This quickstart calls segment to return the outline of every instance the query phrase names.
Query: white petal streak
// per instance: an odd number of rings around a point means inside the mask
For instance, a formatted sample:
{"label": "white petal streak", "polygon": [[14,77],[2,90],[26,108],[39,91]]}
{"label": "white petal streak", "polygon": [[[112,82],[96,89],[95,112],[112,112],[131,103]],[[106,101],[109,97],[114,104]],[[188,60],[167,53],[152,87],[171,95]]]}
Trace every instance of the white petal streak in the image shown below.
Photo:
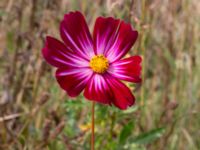
{"label": "white petal streak", "polygon": [[77,50],[78,52],[84,56],[87,54],[83,53],[77,45],[70,36],[67,32],[66,29],[63,29],[64,32],[66,36],[69,40],[71,43],[72,45],[73,43],[73,45]]}
{"label": "white petal streak", "polygon": [[91,73],[92,75],[92,71],[88,68],[74,68],[76,69],[72,69],[64,70],[64,68],[62,72],[61,70],[57,75],[58,76],[65,76],[74,74],[75,76],[80,77],[85,77],[90,76]]}
{"label": "white petal streak", "polygon": [[84,59],[83,59],[79,57],[74,54],[69,53],[67,54],[62,51],[58,51],[59,53],[67,59],[73,62],[72,63],[71,65],[73,66],[77,66],[88,67],[89,66],[89,62]]}
{"label": "white petal streak", "polygon": [[87,81],[88,83],[88,81],[91,77],[92,76],[92,72],[87,72],[90,74],[85,74],[79,77],[82,79],[83,79],[80,83],[75,86],[77,87],[83,85],[81,84],[86,84]]}
{"label": "white petal streak", "polygon": [[103,86],[106,86],[105,80],[103,76],[98,74],[95,74],[93,78],[93,82],[95,83],[93,83],[95,87],[95,90],[98,91],[98,90],[103,91],[103,88],[106,88]]}

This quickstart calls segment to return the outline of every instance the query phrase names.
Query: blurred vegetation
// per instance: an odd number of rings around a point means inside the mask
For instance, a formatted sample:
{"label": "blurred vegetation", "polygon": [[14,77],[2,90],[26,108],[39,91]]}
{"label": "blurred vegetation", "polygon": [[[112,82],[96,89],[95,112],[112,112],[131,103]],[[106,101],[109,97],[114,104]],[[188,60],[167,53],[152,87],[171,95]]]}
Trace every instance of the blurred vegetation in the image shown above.
{"label": "blurred vegetation", "polygon": [[41,49],[43,46],[46,34],[59,38],[59,23],[62,19],[64,14],[72,10],[78,10],[83,12],[92,32],[95,19],[99,16],[111,16],[122,19],[132,24],[140,33],[139,38],[130,52],[132,54],[140,54],[143,58],[143,81],[142,85],[130,85],[137,99],[136,105],[125,111],[121,111],[116,108],[97,104],[95,110],[96,124],[95,128],[96,140],[95,146],[97,150],[200,150],[200,54],[200,0],[175,0],[171,1],[167,0],[0,0],[0,7],[0,116],[0,150],[90,150],[91,103],[80,96],[76,99],[71,100],[59,87],[54,77],[55,70],[45,63],[41,55]]}

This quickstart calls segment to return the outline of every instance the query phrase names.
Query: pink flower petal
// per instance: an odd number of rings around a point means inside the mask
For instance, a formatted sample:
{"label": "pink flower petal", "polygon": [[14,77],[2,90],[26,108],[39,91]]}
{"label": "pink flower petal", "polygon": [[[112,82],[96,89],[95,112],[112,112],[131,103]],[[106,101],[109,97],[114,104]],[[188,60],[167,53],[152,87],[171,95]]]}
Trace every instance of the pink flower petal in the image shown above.
{"label": "pink flower petal", "polygon": [[94,49],[96,54],[103,54],[108,58],[110,62],[113,62],[120,59],[121,58],[128,52],[137,39],[138,33],[136,30],[132,29],[131,25],[123,21],[117,20],[113,18],[109,17],[109,18],[98,17],[100,18],[97,18],[94,29],[94,35],[93,33],[94,39]]}
{"label": "pink flower petal", "polygon": [[140,56],[134,56],[121,60],[115,62],[110,65],[108,72],[109,73],[113,76],[121,80],[125,80],[126,81],[138,83],[141,82],[141,62],[142,60]]}
{"label": "pink flower petal", "polygon": [[42,50],[43,57],[45,58],[48,63],[56,67],[61,67],[70,65],[71,66],[81,67],[85,67],[89,66],[89,62],[86,60],[78,56],[74,53],[69,50],[63,43],[56,39],[52,37],[47,36],[45,44],[45,46]]}
{"label": "pink flower petal", "polygon": [[84,95],[87,99],[96,101],[102,103],[111,105],[112,104],[113,104],[120,109],[122,109],[123,110],[128,108],[128,106],[132,106],[134,103],[135,99],[130,90],[122,83],[118,80],[107,74],[102,75],[98,74],[94,74],[92,78],[89,80],[84,92]]}
{"label": "pink flower petal", "polygon": [[78,68],[67,66],[69,67],[58,68],[56,72],[56,78],[61,88],[62,88],[67,92],[69,96],[74,97],[78,96],[83,90],[85,87],[88,81],[91,77],[93,73],[89,68]]}
{"label": "pink flower petal", "polygon": [[110,49],[113,44],[114,40],[116,36],[117,32],[120,22],[120,20],[116,20],[111,17],[107,18],[102,17],[98,17],[96,20],[94,28],[93,36],[94,38],[94,46],[95,54],[103,54]]}
{"label": "pink flower petal", "polygon": [[61,36],[66,45],[72,50],[79,55],[88,60],[94,56],[93,45],[91,36],[87,25],[84,17],[80,12],[76,11],[77,12],[71,12],[67,14],[65,14],[64,18],[60,25],[60,30]]}
{"label": "pink flower petal", "polygon": [[114,78],[110,78],[108,82],[111,89],[112,92],[113,90],[113,96],[112,103],[117,107],[123,110],[124,110],[133,105],[134,105],[135,101],[135,98],[128,87],[125,84]]}
{"label": "pink flower petal", "polygon": [[104,76],[99,74],[94,74],[93,76],[88,83],[86,87],[84,92],[84,96],[88,99],[94,101],[92,100],[102,103],[107,104],[111,104],[112,96],[112,91],[111,91],[109,86],[108,85],[107,81],[106,81]]}

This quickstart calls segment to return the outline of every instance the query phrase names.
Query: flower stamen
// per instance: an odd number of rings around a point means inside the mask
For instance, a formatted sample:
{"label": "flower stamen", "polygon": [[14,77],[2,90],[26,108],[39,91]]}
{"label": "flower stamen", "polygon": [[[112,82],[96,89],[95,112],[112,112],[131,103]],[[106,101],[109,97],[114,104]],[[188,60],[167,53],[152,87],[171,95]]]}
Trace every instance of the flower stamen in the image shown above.
{"label": "flower stamen", "polygon": [[102,73],[100,74],[105,73],[109,66],[109,62],[108,62],[107,58],[102,55],[97,55],[93,57],[90,61],[90,66],[93,71],[97,73]]}

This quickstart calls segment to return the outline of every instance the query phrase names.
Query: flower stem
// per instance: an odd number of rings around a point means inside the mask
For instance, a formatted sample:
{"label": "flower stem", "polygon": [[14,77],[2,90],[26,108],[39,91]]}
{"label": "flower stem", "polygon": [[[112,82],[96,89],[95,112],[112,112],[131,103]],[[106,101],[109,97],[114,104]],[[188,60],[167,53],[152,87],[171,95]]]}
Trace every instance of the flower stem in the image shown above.
{"label": "flower stem", "polygon": [[94,114],[95,116],[94,112],[95,114],[95,103],[93,100],[92,105],[92,119],[91,117],[92,122],[91,131],[92,129],[91,138],[91,150],[94,150],[95,136],[94,125],[95,127],[95,119]]}

